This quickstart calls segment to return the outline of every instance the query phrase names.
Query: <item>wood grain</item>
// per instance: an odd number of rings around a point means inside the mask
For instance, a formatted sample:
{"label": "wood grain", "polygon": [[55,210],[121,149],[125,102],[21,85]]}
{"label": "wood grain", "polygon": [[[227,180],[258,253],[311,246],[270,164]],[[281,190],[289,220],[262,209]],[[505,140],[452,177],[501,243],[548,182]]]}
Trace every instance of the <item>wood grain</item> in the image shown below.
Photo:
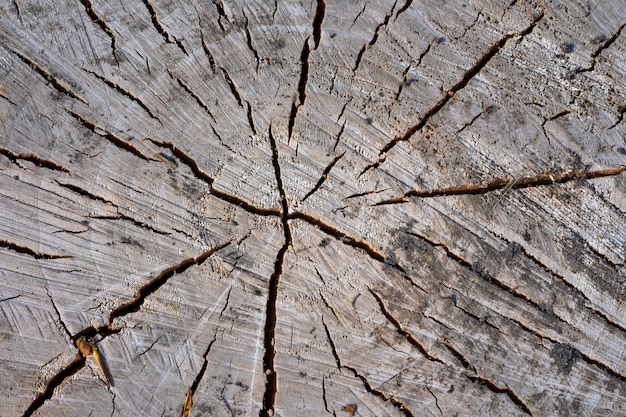
{"label": "wood grain", "polygon": [[[17,0],[0,5],[0,406],[6,416],[159,416],[308,415],[361,416],[623,416],[626,412],[626,296],[625,57],[623,2],[470,2],[457,1],[305,2],[171,2],[166,0],[25,2]],[[93,358],[80,355],[77,340],[92,339],[110,372],[111,388]]]}

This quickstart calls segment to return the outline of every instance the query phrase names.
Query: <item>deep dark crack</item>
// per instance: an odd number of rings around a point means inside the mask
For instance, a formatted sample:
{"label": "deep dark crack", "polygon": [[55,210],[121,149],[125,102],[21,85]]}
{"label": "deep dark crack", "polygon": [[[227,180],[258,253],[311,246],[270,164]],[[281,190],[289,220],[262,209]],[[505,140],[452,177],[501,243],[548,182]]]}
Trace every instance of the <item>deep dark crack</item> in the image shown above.
{"label": "deep dark crack", "polygon": [[61,187],[80,195],[95,201],[99,201],[106,204],[110,205],[118,209],[118,205],[110,201],[83,188],[73,184],[65,183],[55,180],[56,183]]}
{"label": "deep dark crack", "polygon": [[413,0],[405,0],[405,2],[403,6],[399,9],[395,16],[394,20],[397,20],[398,16],[407,10],[409,9],[412,4]]}
{"label": "deep dark crack", "polygon": [[104,31],[110,39],[110,43],[114,58],[117,62],[116,51],[116,40],[115,36],[113,32],[104,19],[94,10],[93,5],[90,0],[79,0],[85,9],[86,13],[95,24],[100,27],[100,29]]}
{"label": "deep dark crack", "polygon": [[306,97],[306,87],[308,79],[309,65],[308,61],[310,53],[309,38],[307,37],[304,42],[300,57],[301,67],[300,76],[297,89],[298,93],[298,99],[292,103],[292,105],[289,117],[288,128],[288,140],[291,139],[299,107],[305,104]]}
{"label": "deep dark crack", "polygon": [[198,164],[194,159],[171,142],[158,141],[150,138],[145,139],[160,147],[169,149],[176,158],[177,158],[193,172],[196,177],[206,183],[209,187],[211,195],[219,199],[230,203],[251,213],[264,216],[281,216],[281,211],[276,208],[265,209],[257,207],[245,200],[237,196],[216,189],[214,185],[214,179],[199,168]]}
{"label": "deep dark crack", "polygon": [[203,355],[203,363],[194,380],[190,387],[192,395],[194,395],[199,385],[203,378],[209,363],[208,359],[208,355],[211,349],[217,338],[215,336],[208,345]]}
{"label": "deep dark crack", "polygon": [[52,398],[55,389],[65,381],[85,366],[85,358],[81,355],[77,353],[75,359],[67,365],[59,372],[52,377],[47,383],[43,391],[38,394],[23,414],[23,417],[29,417],[39,410],[48,399]]}
{"label": "deep dark crack", "polygon": [[265,392],[263,398],[263,407],[259,413],[260,417],[273,417],[274,413],[278,391],[278,376],[275,367],[275,341],[277,317],[277,303],[279,284],[283,270],[283,266],[285,255],[291,244],[292,240],[291,231],[288,222],[288,203],[282,180],[280,161],[277,143],[272,133],[271,124],[268,133],[272,154],[272,161],[274,168],[278,190],[281,197],[281,215],[284,237],[284,243],[278,252],[276,258],[274,265],[274,271],[270,277],[268,295],[266,307],[266,319],[264,331],[264,347],[265,351],[263,359],[263,367],[266,377],[266,381]]}
{"label": "deep dark crack", "polygon": [[318,48],[321,40],[322,30],[322,24],[325,16],[325,12],[326,6],[325,0],[317,0],[316,13],[313,22],[313,29],[314,49]]}
{"label": "deep dark crack", "polygon": [[259,55],[257,50],[254,46],[252,41],[252,37],[249,28],[249,20],[245,13],[245,12],[242,8],[242,13],[245,19],[245,31],[247,43],[248,48],[252,51],[253,55],[255,57],[256,67],[257,72],[260,64],[260,60]]}
{"label": "deep dark crack", "polygon": [[160,22],[158,18],[157,12],[155,8],[149,0],[142,0],[150,15],[151,21],[154,27],[158,33],[162,36],[166,43],[175,44],[185,55],[189,55],[184,45],[181,40],[174,37],[170,34]]}
{"label": "deep dark crack", "polygon": [[388,25],[390,19],[397,4],[397,0],[392,6],[390,11],[386,14],[384,20],[376,27],[373,35],[370,41],[362,47],[357,56],[355,64],[353,68],[353,72],[356,72],[358,69],[362,59],[365,52],[377,42],[379,35],[380,30],[384,27]]}
{"label": "deep dark crack", "polygon": [[60,259],[72,258],[74,256],[68,255],[63,255],[43,253],[36,251],[33,249],[26,246],[21,245],[2,239],[4,240],[0,240],[0,247],[8,249],[18,253],[25,254],[31,256],[36,259],[45,259],[49,260]]}
{"label": "deep dark crack", "polygon": [[257,133],[254,122],[251,104],[247,100],[245,101],[247,108],[247,116],[249,125],[254,135],[258,134]]}
{"label": "deep dark crack", "polygon": [[17,154],[6,148],[0,147],[0,154],[5,156],[14,163],[17,164],[19,160],[28,161],[39,167],[66,173],[71,174],[69,170],[63,166],[55,162],[41,157],[35,154],[31,153],[23,153]]}
{"label": "deep dark crack", "polygon": [[224,31],[225,33],[225,28],[222,23],[222,18],[227,21],[226,22],[230,23],[229,19],[226,13],[223,5],[221,0],[211,0],[211,3],[215,6],[219,16],[218,20],[218,24],[223,33]]}
{"label": "deep dark crack", "polygon": [[243,102],[240,94],[234,82],[230,76],[230,74],[224,68],[220,67],[219,69],[221,70],[224,77],[230,89],[233,96],[237,102],[239,106],[243,108]]}
{"label": "deep dark crack", "polygon": [[504,388],[499,386],[496,383],[484,377],[467,375],[465,376],[471,381],[487,387],[491,391],[498,394],[504,394],[522,411],[527,414],[531,416],[533,415],[530,409],[518,394],[507,385],[506,384]]}

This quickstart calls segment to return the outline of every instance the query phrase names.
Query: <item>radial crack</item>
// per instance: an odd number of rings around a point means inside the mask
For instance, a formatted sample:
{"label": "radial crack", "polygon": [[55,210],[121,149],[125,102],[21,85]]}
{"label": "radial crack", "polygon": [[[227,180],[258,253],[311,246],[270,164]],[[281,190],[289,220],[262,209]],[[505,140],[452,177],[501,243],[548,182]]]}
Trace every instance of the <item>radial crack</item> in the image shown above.
{"label": "radial crack", "polygon": [[146,229],[158,234],[164,235],[168,235],[172,233],[156,229],[146,223],[126,215],[119,213],[119,206],[111,201],[90,192],[78,186],[71,184],[63,183],[57,180],[54,181],[63,188],[64,188],[93,200],[102,202],[112,206],[117,210],[117,215],[91,215],[89,218],[107,220],[122,220],[129,221],[136,226]]}
{"label": "radial crack", "polygon": [[171,71],[170,72],[168,68],[168,72],[171,78],[177,81],[178,85],[186,91],[196,102],[211,118],[215,122],[217,121],[206,103],[180,78],[174,76]]}
{"label": "radial crack", "polygon": [[86,190],[81,187],[71,184],[65,183],[55,180],[56,183],[61,187],[69,190],[75,193],[93,200],[102,202],[106,204],[110,205],[118,209],[118,205],[102,197],[92,193]]}
{"label": "radial crack", "polygon": [[19,294],[17,295],[8,297],[1,299],[0,298],[0,303],[3,302],[9,301],[20,297],[24,294]]}
{"label": "radial crack", "polygon": [[281,197],[281,216],[285,242],[277,254],[272,275],[270,276],[267,302],[266,307],[266,319],[264,331],[264,348],[263,367],[266,378],[265,392],[263,398],[263,407],[259,413],[259,417],[269,417],[274,416],[275,412],[276,400],[278,392],[278,376],[275,367],[275,342],[277,318],[277,303],[279,282],[282,274],[285,255],[292,242],[292,237],[290,228],[288,222],[288,203],[282,180],[278,149],[277,144],[272,132],[270,123],[268,134],[272,153],[272,161],[274,168],[278,190]]}
{"label": "radial crack", "polygon": [[326,180],[330,172],[337,162],[345,155],[345,151],[334,158],[327,166],[322,173],[322,174],[314,187],[306,194],[302,200],[303,202],[320,188]]}
{"label": "radial crack", "polygon": [[158,18],[156,10],[149,0],[142,0],[150,15],[152,23],[158,33],[162,36],[166,43],[174,44],[178,46],[181,51],[186,55],[189,55],[181,40],[174,37],[169,34],[167,30],[163,27]]}
{"label": "radial crack", "polygon": [[349,28],[348,27],[348,32],[350,32],[352,28],[356,23],[359,18],[360,18],[367,8],[368,2],[365,2],[362,9],[360,11],[355,17],[352,22]]}
{"label": "radial crack", "polygon": [[292,136],[293,130],[299,107],[305,103],[306,95],[306,87],[308,79],[309,64],[308,60],[310,52],[309,42],[309,38],[307,37],[304,42],[300,57],[301,65],[301,70],[298,85],[298,102],[294,101],[292,104],[288,124],[288,143]]}
{"label": "radial crack", "polygon": [[38,394],[23,414],[23,417],[31,417],[48,399],[52,398],[55,389],[62,384],[62,383],[84,367],[85,363],[85,359],[81,354],[77,354],[74,360],[51,378],[46,385],[43,391]]}
{"label": "radial crack", "polygon": [[443,417],[444,415],[439,405],[437,396],[435,396],[435,395],[430,387],[426,384],[425,385],[425,386],[428,391],[435,400],[435,404],[441,415]]}
{"label": "radial crack", "polygon": [[470,120],[470,121],[466,123],[456,132],[457,134],[462,132],[467,128],[473,125],[474,122],[484,114],[490,110],[488,109],[494,108],[491,106],[486,106],[488,107],[483,107],[483,109]]}
{"label": "radial crack", "polygon": [[465,376],[471,381],[487,387],[491,391],[498,394],[506,394],[513,403],[525,413],[531,416],[533,415],[530,409],[518,395],[507,384],[504,388],[500,387],[492,381],[484,377],[467,375]]}
{"label": "radial crack", "polygon": [[544,12],[537,15],[526,29],[520,32],[513,32],[505,35],[495,43],[466,71],[461,79],[447,91],[439,101],[425,113],[417,123],[409,128],[403,135],[397,136],[385,145],[380,152],[378,161],[367,166],[360,174],[360,176],[370,169],[376,168],[385,161],[386,155],[397,143],[409,140],[413,135],[424,127],[431,118],[443,109],[443,108],[456,93],[467,86],[470,81],[478,74],[505,45],[511,38],[519,36],[522,38],[531,33],[536,26],[544,18]]}
{"label": "radial crack", "polygon": [[160,339],[160,336],[150,344],[147,348],[137,355],[136,359],[144,355],[153,348]]}
{"label": "radial crack", "polygon": [[216,8],[219,16],[218,20],[218,24],[223,32],[225,32],[225,29],[221,21],[223,17],[229,24],[230,22],[226,13],[223,5],[221,1],[222,0],[211,0],[211,1]]}
{"label": "radial crack", "polygon": [[203,35],[201,30],[200,30],[202,46],[206,56],[209,61],[209,64],[212,72],[215,73],[216,71],[216,65],[215,60],[211,52],[206,43]]}
{"label": "radial crack", "polygon": [[0,147],[0,154],[4,155],[12,162],[16,164],[18,160],[22,160],[30,162],[39,167],[71,174],[69,170],[61,165],[53,161],[41,158],[40,156],[30,153],[23,153],[17,154],[13,152],[6,148]]}
{"label": "radial crack", "polygon": [[368,286],[368,290],[377,301],[379,305],[380,309],[383,314],[395,327],[397,332],[405,337],[409,343],[418,349],[423,356],[432,361],[438,362],[445,365],[445,362],[429,353],[427,349],[410,333],[402,328],[401,324],[399,322],[387,309],[383,301],[379,295],[370,288]]}
{"label": "radial crack", "polygon": [[414,0],[405,0],[405,2],[403,6],[399,9],[395,16],[394,20],[397,20],[398,16],[405,11],[410,7],[413,1]]}
{"label": "radial crack", "polygon": [[[344,131],[346,125],[346,121],[345,120],[336,136],[335,141],[335,142],[333,146],[333,152],[335,151],[339,143],[341,137]],[[338,119],[339,121],[339,118]]]}
{"label": "radial crack", "polygon": [[[309,45],[309,37],[307,37],[304,42],[300,57],[301,65],[301,70],[298,85],[298,100],[293,102],[291,107],[288,124],[288,143],[291,139],[298,111],[300,106],[304,105],[306,97],[306,87],[308,80],[309,66],[309,62],[308,62],[311,49]],[[313,21],[312,26],[314,50],[318,48],[321,41],[322,25],[325,14],[326,5],[325,0],[317,0],[316,12]]]}
{"label": "radial crack", "polygon": [[93,132],[103,137],[117,147],[129,152],[143,160],[152,160],[154,159],[146,156],[138,149],[127,141],[104,129],[93,122],[89,121],[84,117],[66,108],[66,112],[72,116],[84,126]]}
{"label": "radial crack", "polygon": [[[584,306],[593,314],[598,316],[603,319],[606,324],[622,332],[626,333],[626,327],[612,320],[603,312],[589,305]],[[588,301],[588,299],[581,294],[584,299]],[[580,291],[574,288],[575,292],[580,292]]]}
{"label": "radial crack", "polygon": [[321,40],[322,28],[322,24],[325,16],[325,12],[326,6],[325,0],[317,0],[316,13],[313,22],[313,29],[314,49],[318,48]]}
{"label": "radial crack", "polygon": [[[522,293],[518,292],[515,288],[508,285],[504,282],[494,277],[483,269],[482,265],[478,262],[471,263],[453,252],[448,246],[443,243],[437,243],[421,235],[411,232],[406,233],[410,235],[416,237],[421,240],[434,247],[438,247],[443,249],[447,256],[480,278],[485,280],[518,299],[522,300],[543,313],[546,313],[546,308],[535,301],[530,297]],[[526,330],[532,333],[541,339],[549,338],[532,329],[520,324]],[[553,313],[553,317],[565,324],[565,321]]]}
{"label": "radial crack", "polygon": [[334,309],[329,303],[326,299],[320,289],[319,293],[322,300],[325,305],[332,313],[335,318],[335,319],[339,321],[339,318]]}
{"label": "radial crack", "polygon": [[247,108],[247,114],[248,122],[252,131],[255,136],[257,133],[254,122],[253,117],[252,111],[252,107],[248,100],[245,101]]}
{"label": "radial crack", "polygon": [[549,139],[545,126],[549,121],[553,121],[557,119],[573,112],[573,110],[567,109],[564,110],[548,118],[544,118],[544,120],[541,125],[541,127],[545,137]]}
{"label": "radial crack", "polygon": [[163,123],[160,120],[151,110],[147,105],[136,96],[118,84],[95,72],[87,70],[85,71],[94,76],[111,88],[118,92],[141,107],[152,118],[156,120],[161,124]]}
{"label": "radial crack", "polygon": [[624,22],[617,30],[614,34],[603,42],[591,55],[592,61],[590,66],[585,68],[581,68],[576,71],[577,73],[588,72],[595,70],[596,60],[601,53],[606,49],[611,46],[620,35],[622,31],[626,25]]}
{"label": "radial crack", "polygon": [[[369,244],[363,241],[360,241],[352,237],[328,224],[324,223],[323,221],[303,212],[297,211],[289,214],[289,219],[300,219],[318,228],[327,234],[332,236],[344,244],[363,250],[371,258],[379,262],[386,263],[386,257],[381,253],[377,251]],[[391,264],[389,265],[401,270],[400,266]]]}
{"label": "radial crack", "polygon": [[93,219],[110,220],[122,220],[131,222],[135,226],[148,230],[161,235],[169,235],[172,233],[160,230],[159,230],[151,226],[146,222],[142,222],[136,219],[126,215],[122,214],[121,215],[118,210],[118,214],[112,216],[108,215],[93,215],[88,217]]}
{"label": "radial crack", "polygon": [[327,325],[326,324],[324,319],[322,315],[322,321],[329,344],[330,348],[331,348],[331,352],[335,360],[336,364],[338,370],[341,370],[343,366],[341,363],[341,360],[339,356],[335,345]]}
{"label": "radial crack", "polygon": [[326,394],[325,376],[323,374],[322,379],[322,397],[325,409],[329,414],[331,414],[336,417],[336,414],[334,410],[331,412],[328,407],[327,395]]}
{"label": "radial crack", "polygon": [[372,190],[359,193],[352,194],[344,198],[345,199],[349,199],[361,197],[368,195],[381,193],[388,190],[388,188],[384,188],[386,189],[376,190]]}
{"label": "radial crack", "polygon": [[484,194],[508,187],[515,189],[521,189],[547,185],[564,183],[575,180],[586,179],[591,179],[621,175],[626,169],[626,165],[620,168],[589,171],[585,169],[573,170],[566,170],[556,173],[547,173],[515,179],[504,177],[493,180],[489,182],[485,181],[478,183],[442,188],[427,190],[411,190],[400,197],[384,200],[372,205],[377,206],[390,204],[407,203],[409,197],[417,197],[422,198],[461,195],[471,195]]}
{"label": "radial crack", "polygon": [[97,13],[96,13],[90,0],[80,0],[80,1],[91,20],[103,30],[110,39],[110,43],[112,51],[116,61],[117,61],[116,52],[116,40],[115,36],[113,32],[104,19]]}
{"label": "radial crack", "polygon": [[280,210],[275,208],[269,209],[259,208],[236,196],[228,194],[222,191],[217,190],[214,186],[214,179],[200,169],[196,161],[191,157],[171,142],[162,142],[149,138],[145,139],[151,142],[158,147],[169,149],[175,157],[176,157],[194,173],[194,175],[208,185],[211,195],[219,199],[237,206],[251,213],[266,216],[281,216]]}
{"label": "radial crack", "polygon": [[212,347],[216,340],[216,336],[214,336],[213,340],[209,343],[203,355],[203,363],[192,384],[190,388],[193,397],[205,373],[208,366],[208,355]]}
{"label": "radial crack", "polygon": [[579,351],[581,358],[586,362],[594,365],[601,369],[610,375],[618,379],[623,383],[626,382],[626,375],[612,368],[608,365],[596,359],[592,358],[586,354]]}
{"label": "radial crack", "polygon": [[403,402],[399,400],[393,395],[389,396],[380,390],[373,388],[366,377],[360,373],[354,367],[342,364],[342,363],[337,351],[336,346],[332,338],[327,325],[322,316],[322,321],[332,353],[335,359],[338,370],[346,369],[353,373],[354,376],[362,382],[367,392],[380,398],[384,401],[388,401],[389,402],[407,417],[413,417],[414,415],[408,407]]}
{"label": "radial crack", "polygon": [[255,58],[256,66],[256,71],[258,71],[259,70],[260,60],[258,52],[254,46],[252,42],[252,39],[251,34],[249,28],[249,20],[245,13],[245,12],[242,8],[242,13],[245,19],[245,31],[247,43],[248,48],[251,50]]}
{"label": "radial crack", "polygon": [[41,67],[28,57],[24,55],[20,52],[15,50],[9,49],[21,60],[30,67],[38,74],[47,82],[51,83],[54,88],[61,93],[68,96],[81,101],[86,104],[89,103],[83,98],[76,93],[69,87],[65,85],[56,77],[50,72]]}
{"label": "radial crack", "polygon": [[[414,79],[410,80],[406,77],[409,71],[414,64],[410,62],[403,73],[403,81],[399,85],[395,95],[395,99],[398,100],[405,86],[407,86],[416,81],[418,81]],[[415,62],[415,68],[420,66],[423,59],[430,50],[433,44],[428,44],[428,45]]]}
{"label": "radial crack", "polygon": [[141,308],[147,298],[155,292],[167,282],[172,277],[185,271],[190,267],[200,265],[216,252],[228,246],[232,242],[225,243],[208,250],[196,257],[188,258],[175,265],[162,270],[159,274],[139,289],[135,295],[134,299],[127,303],[121,305],[110,312],[108,324],[111,325],[115,319],[137,311]]}
{"label": "radial crack", "polygon": [[58,320],[69,339],[72,339],[72,335],[63,319],[62,318],[61,314],[55,303],[53,298],[48,288],[46,286],[46,292],[57,315]]}
{"label": "radial crack", "polygon": [[0,240],[0,247],[8,249],[18,253],[29,255],[36,259],[46,259],[50,260],[55,259],[59,259],[74,258],[70,255],[62,255],[43,253],[38,252],[28,247],[19,245],[15,243],[5,240]]}
{"label": "radial crack", "polygon": [[221,70],[224,77],[231,91],[239,106],[243,108],[243,104],[241,96],[229,74],[224,68],[220,67],[219,69]]}
{"label": "radial crack", "polygon": [[395,8],[397,4],[397,0],[396,0],[393,5],[390,11],[386,14],[384,19],[381,23],[377,25],[371,40],[366,44],[365,44],[359,52],[353,69],[353,73],[357,71],[363,56],[367,49],[371,47],[377,42],[381,28],[387,26]]}

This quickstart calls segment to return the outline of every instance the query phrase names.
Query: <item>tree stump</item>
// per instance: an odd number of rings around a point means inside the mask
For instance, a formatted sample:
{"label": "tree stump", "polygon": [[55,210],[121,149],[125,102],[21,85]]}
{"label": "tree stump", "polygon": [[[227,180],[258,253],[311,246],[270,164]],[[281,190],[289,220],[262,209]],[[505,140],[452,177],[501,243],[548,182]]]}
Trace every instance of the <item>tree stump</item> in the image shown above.
{"label": "tree stump", "polygon": [[626,291],[625,70],[624,2],[474,2],[456,1],[304,2],[180,2],[148,0],[130,2],[5,0],[0,17],[0,192],[1,407],[5,416],[525,416],[623,416],[626,412]]}

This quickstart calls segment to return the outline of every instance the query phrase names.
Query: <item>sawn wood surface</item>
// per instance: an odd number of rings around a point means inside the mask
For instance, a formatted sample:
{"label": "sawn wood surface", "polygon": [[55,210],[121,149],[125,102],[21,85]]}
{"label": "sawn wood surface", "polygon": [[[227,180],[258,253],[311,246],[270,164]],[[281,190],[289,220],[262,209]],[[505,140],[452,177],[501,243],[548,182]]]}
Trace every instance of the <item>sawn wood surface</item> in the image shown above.
{"label": "sawn wood surface", "polygon": [[626,2],[618,1],[265,1],[73,0],[49,1],[0,1],[0,415],[5,416],[241,416],[626,416],[626,142]]}

